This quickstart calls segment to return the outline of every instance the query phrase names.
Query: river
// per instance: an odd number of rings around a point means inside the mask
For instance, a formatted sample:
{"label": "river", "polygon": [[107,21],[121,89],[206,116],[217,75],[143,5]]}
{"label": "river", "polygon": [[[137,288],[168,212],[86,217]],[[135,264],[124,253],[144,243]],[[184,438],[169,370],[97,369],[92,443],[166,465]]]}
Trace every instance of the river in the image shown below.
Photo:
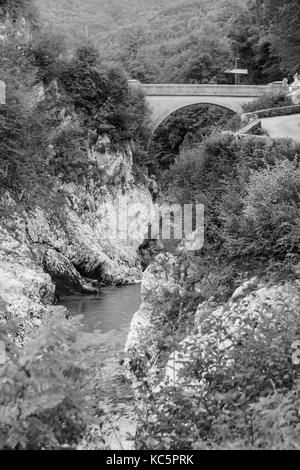
{"label": "river", "polygon": [[139,308],[140,304],[140,285],[123,287],[108,287],[102,289],[101,294],[94,296],[67,296],[60,299],[60,304],[66,306],[73,317],[80,319],[83,326],[83,332],[80,338],[83,344],[95,345],[97,349],[96,358],[93,350],[91,361],[98,364],[101,371],[101,377],[105,385],[103,391],[101,399],[101,406],[104,410],[110,425],[105,429],[107,445],[113,450],[133,449],[133,442],[126,437],[127,433],[134,435],[135,431],[133,400],[132,391],[124,376],[120,361],[123,357],[126,340],[132,317]]}

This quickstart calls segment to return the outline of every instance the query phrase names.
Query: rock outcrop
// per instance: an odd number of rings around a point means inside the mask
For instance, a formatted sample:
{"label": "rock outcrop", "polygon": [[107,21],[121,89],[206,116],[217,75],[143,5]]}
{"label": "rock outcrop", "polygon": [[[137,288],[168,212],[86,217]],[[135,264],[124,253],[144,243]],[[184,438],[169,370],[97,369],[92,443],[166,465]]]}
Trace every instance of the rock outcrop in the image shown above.
{"label": "rock outcrop", "polygon": [[87,163],[96,166],[98,178],[93,175],[80,181],[66,181],[60,175],[52,192],[62,194],[60,207],[39,207],[21,212],[11,195],[7,193],[2,200],[2,207],[6,207],[7,213],[0,224],[1,235],[0,250],[0,291],[1,321],[6,321],[9,315],[16,319],[22,318],[24,338],[26,334],[25,318],[30,322],[29,328],[37,324],[59,295],[71,293],[96,293],[105,285],[121,285],[134,283],[142,278],[141,258],[138,249],[145,237],[152,208],[152,199],[146,185],[134,182],[132,155],[129,148],[119,151],[112,152],[107,138],[103,138],[89,153]]}
{"label": "rock outcrop", "polygon": [[16,237],[11,227],[7,228],[0,226],[1,247],[0,252],[0,323],[10,325],[10,329],[15,333],[18,341],[22,342],[33,328],[40,326],[43,317],[52,313],[53,309],[59,309],[63,315],[67,313],[63,307],[54,307],[53,305],[55,298],[55,287],[51,280],[50,276],[44,272],[41,266],[35,262],[29,249],[24,239]]}
{"label": "rock outcrop", "polygon": [[[180,263],[178,258],[170,255],[159,255],[153,264],[146,270],[142,284],[142,303],[140,309],[133,318],[126,346],[126,350],[135,388],[144,381],[156,391],[167,385],[184,385],[188,394],[191,390],[203,393],[207,377],[220,367],[224,373],[228,370],[238,370],[240,365],[236,363],[249,353],[253,344],[253,355],[256,348],[262,348],[267,355],[268,349],[277,348],[291,348],[293,342],[298,339],[300,324],[300,281],[294,280],[271,285],[267,285],[264,280],[254,277],[240,285],[225,304],[219,305],[207,302],[201,303],[196,311],[191,313],[190,318],[182,318],[182,331],[178,335],[178,324],[175,328],[177,314],[168,309],[169,298],[173,297],[178,305],[186,294],[178,271]],[[278,331],[282,331],[281,344],[278,343]],[[188,333],[184,334],[185,327]]]}
{"label": "rock outcrop", "polygon": [[[290,328],[289,340],[291,345],[297,337],[297,328],[300,324],[300,284],[288,282],[279,285],[258,287],[249,292],[249,288],[255,285],[255,279],[246,282],[236,290],[227,304],[219,307],[213,311],[208,311],[200,307],[197,312],[197,325],[194,333],[183,340],[178,346],[178,350],[172,353],[167,363],[166,370],[166,378],[176,386],[182,383],[187,384],[194,383],[197,376],[197,384],[204,386],[209,367],[212,369],[220,366],[220,362],[214,361],[214,350],[217,359],[222,361],[223,371],[227,368],[234,370],[234,359],[238,352],[242,352],[243,346],[252,337],[267,349],[272,347],[271,341],[281,329],[284,336]],[[196,361],[203,366],[193,375],[191,371]]]}

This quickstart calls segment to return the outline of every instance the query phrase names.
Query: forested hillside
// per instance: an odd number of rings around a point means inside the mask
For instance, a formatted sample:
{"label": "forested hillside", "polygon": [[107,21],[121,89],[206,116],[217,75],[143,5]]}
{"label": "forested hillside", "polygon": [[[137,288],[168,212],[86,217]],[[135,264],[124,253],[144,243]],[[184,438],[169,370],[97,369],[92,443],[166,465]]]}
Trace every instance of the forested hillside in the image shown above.
{"label": "forested hillside", "polygon": [[122,64],[130,76],[146,82],[178,82],[193,83],[215,81],[230,82],[232,76],[224,74],[225,70],[232,65],[235,58],[240,57],[239,65],[249,68],[248,81],[254,83],[264,83],[282,78],[283,74],[290,76],[296,72],[299,61],[299,33],[297,27],[299,19],[299,4],[297,0],[280,2],[276,0],[141,0],[87,0],[83,3],[76,0],[51,0],[47,2],[36,0],[43,22],[56,28],[67,37],[71,44],[86,37],[97,45],[104,61]]}
{"label": "forested hillside", "polygon": [[67,35],[70,43],[86,37],[95,42],[100,49],[102,57],[107,61],[121,63],[130,75],[145,81],[191,81],[209,78],[227,67],[231,58],[229,31],[233,12],[246,4],[246,0],[223,0],[219,1],[197,0],[186,1],[170,0],[166,2],[162,0],[142,1],[133,0],[125,1],[89,0],[83,3],[76,0],[42,2],[37,0],[37,5],[41,12],[43,21],[47,24],[51,24]]}

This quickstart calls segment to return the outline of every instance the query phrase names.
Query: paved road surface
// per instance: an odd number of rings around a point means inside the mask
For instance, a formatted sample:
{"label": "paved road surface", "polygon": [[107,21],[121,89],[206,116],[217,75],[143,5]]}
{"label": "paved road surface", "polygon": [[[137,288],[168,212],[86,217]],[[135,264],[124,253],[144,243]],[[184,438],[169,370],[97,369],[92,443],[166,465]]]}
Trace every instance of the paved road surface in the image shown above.
{"label": "paved road surface", "polygon": [[267,131],[270,137],[277,138],[287,138],[285,137],[293,138],[295,141],[300,142],[300,114],[295,115],[274,117],[272,118],[262,119],[262,125],[263,129]]}

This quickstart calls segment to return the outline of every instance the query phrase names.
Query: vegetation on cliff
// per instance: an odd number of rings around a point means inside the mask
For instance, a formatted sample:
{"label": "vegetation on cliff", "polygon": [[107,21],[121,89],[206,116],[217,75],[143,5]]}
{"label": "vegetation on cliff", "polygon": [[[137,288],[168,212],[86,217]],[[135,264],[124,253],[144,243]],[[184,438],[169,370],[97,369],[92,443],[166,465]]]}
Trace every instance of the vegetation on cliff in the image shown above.
{"label": "vegetation on cliff", "polygon": [[[126,75],[120,68],[104,66],[96,49],[86,41],[70,52],[57,34],[41,27],[32,1],[11,1],[0,3],[1,41],[0,48],[1,78],[6,84],[6,103],[0,107],[0,227],[1,234],[0,311],[0,340],[1,356],[0,373],[0,449],[68,449],[76,447],[85,438],[93,441],[93,448],[102,448],[104,444],[101,435],[101,379],[98,365],[88,363],[77,341],[81,328],[74,321],[66,320],[67,312],[64,308],[52,305],[55,301],[55,287],[43,269],[50,271],[49,264],[56,268],[59,276],[75,277],[80,289],[86,276],[91,276],[85,287],[97,286],[92,292],[98,292],[104,264],[111,260],[103,251],[98,240],[82,216],[82,212],[95,213],[91,201],[90,180],[96,181],[96,186],[104,185],[102,163],[91,163],[90,153],[95,151],[105,167],[108,152],[124,156],[124,166],[127,155],[130,172],[132,164],[130,145],[135,148],[136,158],[145,141],[147,109],[143,95],[129,88]],[[111,250],[114,263],[110,272],[110,276],[118,276],[116,250]],[[122,190],[127,182],[124,175],[111,183]],[[72,261],[67,260],[65,250],[72,244]],[[76,237],[84,225],[87,232],[82,241]],[[129,255],[122,251],[122,261],[126,265]],[[138,271],[138,267],[133,263],[127,270]],[[73,216],[73,227],[67,216]],[[76,202],[83,192],[82,201]]]}
{"label": "vegetation on cliff", "polygon": [[[103,66],[98,52],[89,42],[79,45],[70,58],[59,35],[40,28],[23,31],[19,23],[8,22],[5,27],[4,37],[1,41],[1,78],[7,85],[6,104],[0,108],[1,126],[1,171],[0,175],[1,191],[10,189],[21,202],[26,198],[39,202],[35,192],[40,191],[40,200],[49,193],[49,189],[54,186],[59,173],[75,177],[88,171],[87,158],[88,149],[96,145],[98,139],[105,135],[110,138],[112,146],[123,147],[129,142],[133,142],[137,160],[139,150],[145,143],[147,132],[147,107],[142,94],[129,88],[126,76],[122,70],[115,67],[108,68]],[[17,14],[22,15],[31,6],[29,1],[19,3],[4,2],[3,7],[7,12],[9,18]]]}
{"label": "vegetation on cliff", "polygon": [[[205,206],[205,241],[203,249],[195,253],[180,247],[174,257],[160,255],[146,274],[145,282],[151,278],[151,294],[145,289],[145,312],[149,311],[151,327],[133,353],[132,369],[139,379],[145,405],[142,409],[138,445],[145,449],[270,448],[296,448],[299,443],[299,304],[299,229],[300,147],[292,141],[250,137],[240,139],[231,135],[214,135],[203,142],[199,148],[184,152],[164,175],[169,200],[180,204],[201,203]],[[163,374],[167,363],[167,380]]]}

